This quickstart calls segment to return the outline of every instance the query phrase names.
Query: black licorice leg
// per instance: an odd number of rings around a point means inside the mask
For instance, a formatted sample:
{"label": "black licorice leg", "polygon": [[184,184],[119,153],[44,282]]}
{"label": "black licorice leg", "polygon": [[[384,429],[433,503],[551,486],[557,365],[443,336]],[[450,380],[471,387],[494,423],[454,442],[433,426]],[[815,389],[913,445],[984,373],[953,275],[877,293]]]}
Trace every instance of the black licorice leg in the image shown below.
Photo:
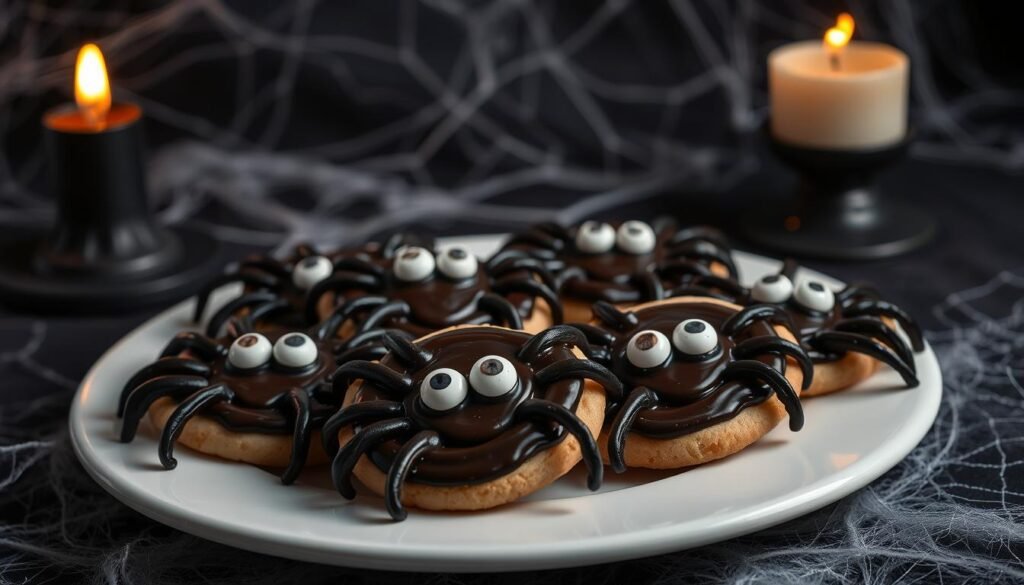
{"label": "black licorice leg", "polygon": [[412,339],[411,333],[396,329],[377,329],[356,334],[344,342],[338,349],[339,352],[348,349],[362,346],[370,344],[383,345],[382,339],[385,334],[404,336],[408,339]]}
{"label": "black licorice leg", "polygon": [[579,267],[575,266],[564,268],[555,278],[557,286],[554,290],[561,291],[569,281],[576,279],[586,280],[587,278],[586,272]]}
{"label": "black licorice leg", "polygon": [[353,289],[363,290],[365,294],[369,294],[379,289],[383,285],[380,280],[370,275],[358,273],[345,272],[336,273],[331,277],[316,284],[307,294],[305,302],[306,322],[311,325],[318,322],[318,307],[320,299],[329,292],[337,293]]}
{"label": "black licorice leg", "polygon": [[655,406],[658,402],[656,394],[647,387],[639,386],[632,391],[620,407],[611,423],[607,446],[610,465],[616,473],[624,473],[627,468],[624,458],[625,441],[629,431],[640,411]]}
{"label": "black licorice leg", "polygon": [[697,262],[683,259],[672,259],[656,267],[658,273],[666,276],[689,275],[693,277],[712,276],[713,274],[708,267]]}
{"label": "black licorice leg", "polygon": [[129,395],[136,387],[145,382],[160,376],[178,375],[207,377],[210,372],[210,367],[198,360],[173,356],[166,356],[136,372],[124,386],[120,395],[117,411],[117,417],[123,416],[127,399]]}
{"label": "black licorice leg", "polygon": [[272,289],[281,282],[274,277],[249,271],[238,271],[220,275],[209,282],[196,294],[196,305],[193,315],[193,321],[199,323],[204,313],[211,295],[218,289],[228,284],[238,282],[254,287]]}
{"label": "black licorice leg", "polygon": [[695,278],[692,284],[703,287],[716,288],[734,297],[734,299],[741,300],[746,299],[749,293],[747,289],[734,279],[721,277],[716,275],[708,275]]}
{"label": "black licorice leg", "polygon": [[798,431],[804,426],[804,415],[799,397],[787,379],[778,371],[759,361],[753,360],[738,360],[728,364],[722,376],[731,381],[750,381],[765,384],[773,390],[783,404],[789,416],[789,427],[793,432]]}
{"label": "black licorice leg", "polygon": [[855,303],[843,309],[844,315],[849,317],[866,316],[889,317],[897,321],[908,336],[915,352],[923,351],[924,347],[923,337],[919,327],[910,315],[894,304],[886,301],[874,300],[868,300]]}
{"label": "black licorice leg", "polygon": [[416,460],[426,452],[441,447],[440,436],[436,431],[425,430],[419,432],[403,445],[396,455],[387,474],[385,486],[385,507],[394,521],[403,521],[408,515],[401,501],[402,487]]}
{"label": "black licorice leg", "polygon": [[535,246],[544,249],[555,251],[561,250],[564,246],[564,242],[553,236],[542,231],[531,230],[512,235],[503,245],[503,247],[519,244],[532,247]]}
{"label": "black licorice leg", "polygon": [[736,303],[737,299],[728,295],[697,286],[688,285],[674,288],[667,292],[666,298],[674,298],[686,296],[707,297],[722,300],[729,302]]}
{"label": "black licorice leg", "polygon": [[380,296],[362,296],[337,305],[328,317],[319,322],[314,328],[315,339],[322,340],[335,336],[344,323],[354,315],[360,312],[374,309],[387,303],[387,298]]}
{"label": "black licorice leg", "polygon": [[488,261],[488,270],[492,278],[498,278],[520,270],[526,271],[535,276],[548,287],[552,289],[556,289],[556,283],[554,278],[551,273],[540,260],[530,257],[506,257],[496,264],[492,265]]}
{"label": "black licorice leg", "polygon": [[840,320],[832,325],[831,329],[837,331],[843,331],[861,334],[875,339],[891,349],[909,366],[916,372],[916,367],[913,352],[901,336],[877,317],[864,317],[852,317]]}
{"label": "black licorice leg", "polygon": [[126,443],[133,440],[141,420],[153,402],[162,397],[189,394],[208,386],[209,382],[204,376],[166,375],[151,379],[133,388],[125,398],[120,440]]}
{"label": "black licorice leg", "polygon": [[643,300],[660,300],[666,297],[665,291],[661,280],[657,274],[645,270],[644,272],[634,275],[633,280],[636,287],[642,292]]}
{"label": "black licorice leg", "polygon": [[824,353],[841,354],[850,351],[863,354],[878,360],[892,367],[903,379],[908,388],[918,387],[919,383],[915,373],[911,367],[885,346],[871,338],[855,333],[836,331],[820,331],[808,337],[806,342],[810,348]]}
{"label": "black licorice leg", "polygon": [[333,374],[332,388],[336,397],[343,396],[349,385],[354,379],[362,379],[372,384],[377,388],[395,397],[403,397],[413,389],[413,382],[409,377],[399,373],[379,363],[360,360],[354,360],[341,365]]}
{"label": "black licorice leg", "polygon": [[[669,251],[670,258],[696,258],[710,262],[717,262],[725,266],[728,277],[737,278],[738,271],[730,253],[716,246],[711,250],[700,250],[695,243],[684,246],[674,247]],[[708,273],[713,274],[709,266]]]}
{"label": "black licorice leg", "polygon": [[776,353],[793,358],[798,364],[803,374],[802,389],[809,388],[813,380],[814,366],[812,361],[803,349],[798,345],[782,338],[769,336],[762,336],[747,339],[736,345],[733,350],[734,357],[741,359],[754,359],[762,355],[770,353]]}
{"label": "black licorice leg", "polygon": [[213,360],[225,356],[227,352],[227,348],[208,338],[196,332],[180,332],[171,340],[161,353],[160,357],[176,356],[187,350],[197,355],[201,358],[209,360]]}
{"label": "black licorice leg", "polygon": [[160,440],[158,452],[161,463],[166,470],[175,469],[177,462],[173,455],[174,445],[188,421],[205,408],[213,404],[232,399],[233,393],[226,386],[218,384],[199,390],[181,402],[166,421]]}
{"label": "black licorice leg", "polygon": [[306,391],[300,388],[292,388],[283,398],[293,415],[293,433],[290,460],[288,465],[281,475],[281,482],[285,485],[290,485],[296,480],[304,467],[308,457],[312,431],[310,427],[311,421],[311,415],[310,398]]}
{"label": "black licorice leg", "polygon": [[609,346],[615,342],[615,335],[599,327],[585,323],[569,323],[564,325],[570,327],[582,332],[588,342],[593,345],[597,345],[602,347]]}
{"label": "black licorice leg", "polygon": [[247,269],[253,269],[260,270],[275,276],[282,281],[291,278],[291,273],[288,267],[278,260],[267,257],[257,256],[244,259],[238,264],[238,270],[243,271]]}
{"label": "black licorice leg", "polygon": [[795,337],[799,338],[799,333],[786,312],[778,306],[767,304],[757,304],[746,308],[728,318],[721,327],[722,332],[730,336],[734,335],[746,327],[757,321],[766,320],[772,323],[786,327]]}
{"label": "black licorice leg", "polygon": [[519,292],[528,294],[534,297],[535,301],[538,298],[543,299],[549,307],[551,313],[552,321],[556,324],[562,323],[564,319],[563,308],[560,300],[555,292],[545,284],[533,280],[505,278],[494,283],[493,287],[494,291],[500,294],[505,294],[513,292]]}
{"label": "black licorice leg", "polygon": [[539,399],[528,399],[519,405],[516,410],[516,419],[548,420],[558,423],[569,433],[575,437],[581,448],[582,457],[588,469],[588,487],[592,492],[600,488],[603,478],[603,465],[596,442],[589,428],[571,411],[561,405],[550,401]]}
{"label": "black licorice leg", "polygon": [[336,354],[335,359],[336,364],[340,365],[355,360],[374,361],[378,361],[388,354],[388,350],[382,345],[368,344],[347,348]]}
{"label": "black licorice leg", "polygon": [[589,360],[561,360],[545,367],[535,373],[535,381],[542,386],[546,386],[562,380],[575,379],[589,379],[598,383],[604,387],[606,394],[615,400],[621,400],[623,393],[622,382],[609,370],[597,363]]}
{"label": "black licorice leg", "polygon": [[333,264],[333,272],[342,272],[346,271],[355,272],[366,274],[382,279],[385,277],[385,271],[382,267],[361,258],[352,256],[336,259]]}
{"label": "black licorice leg", "polygon": [[578,328],[567,325],[556,325],[538,333],[524,343],[517,353],[518,358],[525,362],[531,362],[539,357],[544,351],[557,344],[567,344],[575,346],[585,355],[590,357],[591,349],[584,333]]}
{"label": "black licorice leg", "polygon": [[424,368],[434,356],[428,351],[418,346],[406,337],[394,335],[386,331],[382,338],[384,347],[389,351],[404,365],[417,370]]}
{"label": "black licorice leg", "polygon": [[634,313],[630,311],[624,312],[620,310],[612,304],[605,301],[597,301],[592,306],[593,314],[602,322],[621,331],[629,330],[637,326],[639,320]]}
{"label": "black licorice leg", "polygon": [[331,474],[334,485],[340,494],[347,499],[353,499],[356,494],[352,481],[352,472],[360,457],[374,447],[386,441],[406,435],[413,427],[413,423],[408,419],[393,419],[376,422],[368,425],[359,431],[339,450],[332,463]]}
{"label": "black licorice leg", "polygon": [[338,434],[343,427],[354,424],[363,424],[374,421],[400,417],[404,412],[404,406],[399,402],[383,400],[373,400],[348,405],[330,417],[324,424],[321,435],[322,443],[326,452],[332,455],[336,453],[338,448]]}
{"label": "black licorice leg", "polygon": [[861,283],[855,283],[847,286],[842,290],[835,294],[836,301],[844,307],[856,301],[867,300],[881,300],[881,294],[874,286]]}
{"label": "black licorice leg", "polygon": [[218,337],[224,324],[236,314],[240,310],[247,307],[257,307],[264,304],[275,302],[279,299],[278,295],[272,293],[259,291],[242,295],[230,301],[218,309],[210,319],[206,328],[206,335],[210,337]]}
{"label": "black licorice leg", "polygon": [[254,323],[272,314],[287,310],[299,310],[286,299],[281,298],[273,302],[259,305],[250,309],[246,316]]}
{"label": "black licorice leg", "polygon": [[357,330],[357,334],[380,328],[382,323],[390,318],[396,318],[411,315],[411,308],[406,302],[397,300],[388,302],[372,310],[366,317]]}
{"label": "black licorice leg", "polygon": [[523,328],[522,318],[517,309],[505,298],[492,292],[488,292],[481,296],[478,302],[478,306],[484,311],[490,314],[497,324],[504,323],[508,328],[520,330]]}

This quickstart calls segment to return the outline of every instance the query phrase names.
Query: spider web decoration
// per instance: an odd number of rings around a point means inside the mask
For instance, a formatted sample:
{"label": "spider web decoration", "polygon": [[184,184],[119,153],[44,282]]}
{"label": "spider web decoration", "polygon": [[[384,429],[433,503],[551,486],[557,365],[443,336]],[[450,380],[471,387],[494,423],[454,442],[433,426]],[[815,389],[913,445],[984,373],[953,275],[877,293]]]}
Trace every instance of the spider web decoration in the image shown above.
{"label": "spider web decoration", "polygon": [[[945,385],[941,409],[934,425],[916,449],[894,469],[868,487],[827,508],[758,534],[658,558],[583,569],[572,579],[590,583],[610,583],[638,578],[664,583],[722,580],[746,583],[813,582],[944,582],[995,583],[1024,581],[1024,491],[1024,351],[1024,272],[1005,272],[980,287],[953,294],[932,313],[947,328],[927,333],[942,366]],[[6,378],[23,377],[31,387],[57,386],[64,390],[43,399],[0,408],[0,509],[5,511],[0,528],[0,583],[71,576],[110,583],[189,583],[201,578],[208,582],[244,582],[256,585],[345,577],[382,582],[405,582],[407,575],[384,575],[284,561],[211,543],[154,523],[120,504],[91,480],[75,460],[66,431],[67,408],[75,383],[33,357],[48,335],[42,323],[33,324],[24,346],[0,353],[0,373]],[[439,577],[439,582],[521,582],[523,575]],[[562,582],[568,571],[551,571],[531,576],[543,582]]]}
{"label": "spider web decoration", "polygon": [[45,220],[50,214],[38,121],[43,107],[69,100],[75,51],[81,42],[94,39],[105,50],[117,96],[143,105],[154,149],[149,177],[164,220],[204,225],[219,238],[262,244],[303,239],[343,244],[424,219],[455,221],[463,217],[509,230],[543,219],[570,221],[682,186],[691,191],[724,190],[758,169],[758,157],[751,146],[767,114],[764,62],[768,50],[787,40],[818,38],[842,8],[856,15],[860,37],[890,39],[910,53],[918,157],[1021,169],[1023,141],[999,121],[1018,111],[1023,100],[964,57],[974,44],[959,5],[948,0],[888,3],[850,2],[848,6],[790,0],[784,3],[609,0],[591,7],[549,2],[461,2],[454,0],[325,3],[310,0],[239,7],[219,0],[178,0],[133,13],[128,3],[103,10],[84,4],[6,3],[0,11],[0,134],[6,143],[0,158],[0,219]]}

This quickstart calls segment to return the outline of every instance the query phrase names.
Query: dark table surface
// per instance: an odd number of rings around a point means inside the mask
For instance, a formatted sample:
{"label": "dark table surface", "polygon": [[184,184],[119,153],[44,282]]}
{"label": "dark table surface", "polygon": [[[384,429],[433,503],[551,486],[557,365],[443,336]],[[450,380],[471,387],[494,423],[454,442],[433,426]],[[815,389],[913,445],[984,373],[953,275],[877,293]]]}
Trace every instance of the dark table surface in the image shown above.
{"label": "dark table surface", "polygon": [[[1024,580],[1024,358],[1024,197],[1021,177],[987,170],[910,161],[885,176],[886,188],[936,215],[942,228],[931,245],[896,259],[861,263],[806,261],[806,265],[843,279],[875,281],[889,298],[907,309],[921,322],[942,363],[945,381],[943,405],[935,425],[918,449],[883,478],[832,506],[758,534],[671,555],[587,568],[495,577],[388,574],[302,564],[224,547],[162,526],[121,505],[91,481],[73,457],[65,428],[68,407],[77,382],[106,348],[156,312],[114,317],[52,317],[0,312],[0,551],[4,560],[0,581],[60,579],[112,582],[150,581],[280,583],[296,580],[404,583],[428,578],[434,582],[521,581],[600,583],[632,579],[655,582],[685,582],[695,579],[751,582],[824,581],[992,582]],[[594,208],[595,216],[652,218],[661,213],[675,214],[683,223],[710,222],[736,234],[734,220],[740,208],[789,189],[793,178],[769,162],[728,190],[705,192],[684,183],[663,190],[658,196]],[[443,213],[428,228],[439,235],[512,230],[522,226],[465,217],[445,221]],[[226,237],[224,259],[267,247],[268,238],[250,246]],[[760,251],[738,241],[738,248]]]}

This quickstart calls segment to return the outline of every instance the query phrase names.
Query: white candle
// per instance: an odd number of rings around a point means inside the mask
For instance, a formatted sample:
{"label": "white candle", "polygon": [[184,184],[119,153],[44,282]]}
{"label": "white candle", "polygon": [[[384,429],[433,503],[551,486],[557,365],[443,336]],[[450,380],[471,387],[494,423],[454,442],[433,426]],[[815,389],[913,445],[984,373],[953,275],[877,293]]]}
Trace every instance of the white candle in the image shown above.
{"label": "white candle", "polygon": [[892,145],[903,139],[907,129],[908,58],[902,51],[883,43],[855,42],[843,47],[830,49],[820,41],[806,41],[786,45],[771,52],[768,57],[771,106],[771,131],[776,140],[797,146],[838,150],[868,150]]}

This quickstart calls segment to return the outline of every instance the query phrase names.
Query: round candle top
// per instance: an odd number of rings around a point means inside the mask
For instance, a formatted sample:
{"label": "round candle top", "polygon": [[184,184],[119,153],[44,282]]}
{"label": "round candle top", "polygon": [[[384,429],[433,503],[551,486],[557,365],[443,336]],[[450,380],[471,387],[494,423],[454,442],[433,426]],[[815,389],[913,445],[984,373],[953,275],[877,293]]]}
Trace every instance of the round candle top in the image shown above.
{"label": "round candle top", "polygon": [[141,116],[141,109],[138,105],[130,103],[114,103],[102,120],[98,121],[86,115],[80,108],[69,104],[55,108],[45,113],[43,120],[45,126],[53,131],[69,133],[91,134],[114,130],[130,124],[138,120]]}
{"label": "round candle top", "polygon": [[835,56],[818,41],[806,41],[786,45],[771,52],[768,58],[771,101],[771,129],[776,139],[791,144],[813,148],[863,150],[889,146],[902,140],[906,133],[907,90],[909,65],[907,57],[902,51],[883,43],[853,42]]}

